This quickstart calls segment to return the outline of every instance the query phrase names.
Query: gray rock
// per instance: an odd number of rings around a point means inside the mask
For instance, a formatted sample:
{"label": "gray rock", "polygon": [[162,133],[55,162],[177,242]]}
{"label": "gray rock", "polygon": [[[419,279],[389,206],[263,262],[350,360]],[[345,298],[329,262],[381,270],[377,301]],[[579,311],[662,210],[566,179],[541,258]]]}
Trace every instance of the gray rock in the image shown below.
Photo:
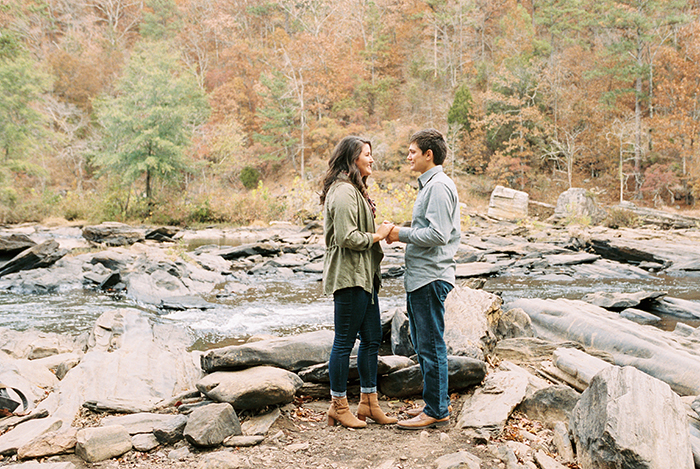
{"label": "gray rock", "polygon": [[700,306],[697,302],[669,297],[664,297],[651,302],[650,302],[645,310],[654,313],[669,315],[681,318],[687,318],[700,319]]}
{"label": "gray rock", "polygon": [[45,463],[33,461],[31,462],[25,462],[21,464],[14,464],[3,466],[3,469],[76,469],[75,463],[69,462],[45,462]]}
{"label": "gray rock", "polygon": [[248,447],[255,446],[259,444],[263,441],[265,437],[261,435],[255,435],[251,436],[247,435],[241,436],[232,436],[224,440],[223,445],[229,447]]}
{"label": "gray rock", "polygon": [[627,308],[633,308],[639,306],[642,302],[654,300],[664,297],[667,292],[651,292],[642,291],[634,293],[614,292],[600,292],[590,293],[583,296],[582,300],[589,303],[602,307],[609,310],[620,311]]}
{"label": "gray rock", "polygon": [[264,414],[251,417],[242,424],[242,431],[244,435],[253,436],[258,435],[262,435],[264,436],[281,415],[281,412],[279,408],[275,408],[275,409]]}
{"label": "gray rock", "polygon": [[496,275],[508,267],[512,262],[504,263],[476,262],[469,262],[467,263],[458,263],[456,266],[456,278],[460,279],[467,278],[489,276]]}
{"label": "gray rock", "polygon": [[[78,365],[70,370],[57,386],[53,405],[41,403],[55,415],[70,424],[81,406],[86,402],[111,403],[138,411],[153,410],[158,403],[173,396],[194,388],[194,384],[202,375],[197,363],[198,354],[187,350],[193,341],[186,330],[166,324],[153,324],[144,312],[134,309],[121,309],[104,312],[97,321],[91,332],[88,342],[89,348]],[[128,370],[128,373],[115,373],[115,370]]]}
{"label": "gray rock", "polygon": [[90,262],[96,265],[101,265],[110,271],[124,271],[134,260],[134,256],[131,254],[118,249],[110,249],[98,252],[93,255]]}
{"label": "gray rock", "polygon": [[608,214],[598,206],[593,195],[583,188],[571,188],[559,195],[554,213],[550,220],[556,223],[566,219],[573,220],[581,220],[586,218],[595,225],[600,223]]}
{"label": "gray rock", "polygon": [[396,307],[391,323],[391,348],[394,355],[409,357],[415,354],[415,351],[411,340],[408,316],[407,317],[406,311]]}
{"label": "gray rock", "polygon": [[175,418],[160,422],[154,424],[153,431],[154,436],[158,439],[159,442],[165,445],[171,445],[183,439],[184,435],[183,434],[188,418],[186,415],[176,415]]}
{"label": "gray rock", "polygon": [[479,469],[481,466],[482,460],[478,457],[466,451],[459,451],[456,453],[447,454],[436,459],[434,464],[435,464],[436,469]]}
{"label": "gray rock", "polygon": [[465,399],[457,424],[457,428],[471,428],[482,429],[488,432],[497,433],[501,431],[511,413],[526,397],[530,393],[539,388],[550,386],[542,380],[536,378],[522,368],[507,362],[502,362],[499,369],[488,375],[483,384]]}
{"label": "gray rock", "polygon": [[499,185],[495,187],[491,194],[488,210],[488,216],[499,219],[508,220],[518,220],[527,218],[528,214],[528,209],[529,195],[525,192],[503,187]]}
{"label": "gray rock", "polygon": [[493,331],[496,337],[500,340],[521,337],[535,337],[535,333],[529,316],[521,309],[516,308],[503,312],[500,316],[496,314],[497,319],[496,323],[493,327]]}
{"label": "gray rock", "polygon": [[18,448],[17,455],[18,459],[41,458],[71,452],[73,452],[77,442],[77,428],[70,427],[66,429],[53,432],[45,433]]}
{"label": "gray rock", "polygon": [[227,372],[223,371],[215,372],[204,377],[196,385],[198,390],[211,399],[220,402],[228,402],[236,409],[257,409],[272,405],[285,404],[292,401],[296,392],[303,386],[303,381],[294,373],[278,368],[267,366],[260,366],[238,371]]}
{"label": "gray rock", "polygon": [[62,423],[59,419],[53,418],[43,418],[24,422],[4,434],[0,435],[0,455],[6,455],[15,454],[21,446],[47,433],[54,432],[61,428]]}
{"label": "gray rock", "polygon": [[584,253],[577,253],[575,254],[556,254],[543,256],[544,258],[550,266],[565,266],[583,264],[592,263],[600,259],[599,255]]}
{"label": "gray rock", "polygon": [[574,463],[576,459],[571,440],[569,435],[567,423],[563,422],[557,422],[554,427],[552,441],[559,455],[565,462]]}
{"label": "gray rock", "polygon": [[570,421],[570,429],[574,439],[580,464],[584,469],[606,467],[625,469],[654,468],[659,469],[693,469],[694,465],[687,420],[683,403],[668,385],[632,367],[608,367],[594,377],[573,411]]}
{"label": "gray rock", "polygon": [[88,226],[84,227],[82,231],[83,237],[91,243],[102,244],[109,246],[125,246],[144,241],[145,237],[144,230],[137,229],[125,224],[116,222],[105,222],[99,225]]}
{"label": "gray rock", "polygon": [[68,250],[60,248],[58,242],[54,240],[47,240],[41,244],[25,250],[0,267],[0,277],[16,272],[50,266],[67,254]]}
{"label": "gray rock", "polygon": [[130,435],[145,433],[152,433],[157,426],[171,426],[176,422],[182,421],[182,415],[148,413],[144,412],[142,413],[136,413],[128,415],[116,416],[108,416],[102,419],[102,426],[120,425],[127,429]]}
{"label": "gray rock", "polygon": [[232,453],[231,451],[219,451],[207,454],[199,461],[195,467],[195,469],[236,469],[247,468],[249,467],[245,460],[240,455]]}
{"label": "gray rock", "polygon": [[240,423],[236,413],[231,405],[227,403],[213,404],[196,409],[191,413],[184,431],[184,435],[188,442],[196,446],[207,447],[216,446],[220,444],[229,436],[242,434]]}
{"label": "gray rock", "polygon": [[0,235],[0,257],[13,257],[25,250],[34,247],[37,243],[32,240],[27,235],[14,233],[16,234],[4,235]]}
{"label": "gray rock", "polygon": [[145,452],[150,451],[159,446],[159,442],[156,438],[152,433],[140,433],[132,436],[132,444],[134,449],[138,451]]}
{"label": "gray rock", "polygon": [[329,361],[334,334],[331,330],[321,330],[302,334],[296,336],[279,338],[235,346],[225,347],[211,350],[201,357],[201,366],[204,371],[209,372],[224,370],[233,370],[264,365],[274,366],[293,371],[297,371],[308,366]]}
{"label": "gray rock", "polygon": [[256,244],[247,244],[230,248],[222,249],[215,253],[218,255],[227,260],[232,260],[259,255],[270,257],[274,256],[280,253],[281,249],[278,245],[270,243],[258,243]]}
{"label": "gray rock", "polygon": [[548,427],[552,429],[557,422],[567,422],[571,412],[579,400],[580,394],[569,386],[557,385],[553,385],[539,390],[524,399],[518,408],[532,420],[536,420],[543,423]]}
{"label": "gray rock", "polygon": [[489,347],[491,342],[495,342],[489,328],[489,315],[500,315],[502,299],[494,294],[481,290],[476,290],[466,287],[456,286],[448,295],[445,301],[445,341],[449,354],[456,355],[470,356],[475,358],[482,359],[483,355],[482,351],[484,346]]}
{"label": "gray rock", "polygon": [[555,460],[542,451],[539,450],[535,452],[535,460],[538,468],[545,469],[566,469],[566,467]]}
{"label": "gray rock", "polygon": [[91,427],[82,429],[77,432],[77,441],[75,449],[75,453],[84,460],[88,462],[93,463],[120,456],[125,453],[131,450],[133,446],[130,435],[124,427],[117,425],[104,427]]}
{"label": "gray rock", "polygon": [[649,313],[645,311],[634,308],[626,308],[620,312],[620,316],[641,325],[650,325],[655,324],[661,321],[661,318],[653,314]]}
{"label": "gray rock", "polygon": [[[486,362],[469,357],[453,356],[448,356],[448,387],[451,392],[461,391],[482,382],[486,374]],[[379,378],[379,389],[382,394],[391,397],[407,397],[421,394],[423,389],[423,382],[421,370],[419,365],[413,365]]]}

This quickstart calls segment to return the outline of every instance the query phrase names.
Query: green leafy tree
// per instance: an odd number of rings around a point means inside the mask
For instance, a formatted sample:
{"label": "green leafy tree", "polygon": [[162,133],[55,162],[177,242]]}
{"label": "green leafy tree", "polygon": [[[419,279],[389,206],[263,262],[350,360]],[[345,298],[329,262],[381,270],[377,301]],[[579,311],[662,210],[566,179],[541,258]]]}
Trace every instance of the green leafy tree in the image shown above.
{"label": "green leafy tree", "polygon": [[206,120],[209,110],[204,92],[197,86],[195,78],[190,73],[179,73],[178,59],[167,43],[145,43],[136,49],[122,77],[117,84],[117,95],[113,97],[103,97],[96,106],[98,119],[103,129],[102,149],[96,156],[96,163],[106,171],[118,176],[122,182],[128,185],[145,175],[145,190],[147,198],[151,201],[152,191],[152,178],[158,177],[165,181],[173,181],[187,167],[186,150],[190,145],[194,130]]}
{"label": "green leafy tree", "polygon": [[30,149],[36,146],[38,142],[37,135],[41,134],[43,118],[42,114],[38,112],[35,105],[42,99],[42,94],[49,90],[49,78],[47,74],[41,71],[41,66],[29,58],[13,35],[0,29],[0,160],[4,166],[24,167],[23,160]]}

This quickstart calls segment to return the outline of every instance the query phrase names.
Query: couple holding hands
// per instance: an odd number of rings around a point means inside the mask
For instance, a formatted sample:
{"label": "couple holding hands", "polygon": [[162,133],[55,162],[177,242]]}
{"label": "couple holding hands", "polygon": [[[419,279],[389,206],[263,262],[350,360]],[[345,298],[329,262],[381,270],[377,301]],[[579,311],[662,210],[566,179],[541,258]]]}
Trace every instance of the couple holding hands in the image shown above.
{"label": "couple holding hands", "polygon": [[[355,428],[365,427],[367,417],[380,424],[394,424],[403,429],[421,429],[448,425],[450,416],[448,385],[447,351],[444,339],[444,300],[455,285],[455,263],[453,259],[459,245],[461,232],[458,197],[455,184],[444,172],[442,167],[447,151],[445,139],[438,130],[428,129],[416,133],[410,139],[407,157],[411,170],[421,174],[418,178],[419,190],[413,209],[411,227],[399,227],[386,221],[376,227],[374,218],[376,209],[367,192],[367,179],[372,172],[372,149],[370,141],[354,136],[346,137],[334,148],[324,180],[320,197],[324,213],[324,233],[326,248],[323,279],[324,293],[334,297],[334,340],[329,362],[329,370],[332,402],[328,412],[328,423]],[[377,361],[382,332],[377,293],[381,283],[380,265],[383,255],[380,240],[405,243],[405,283],[410,332],[423,377],[424,408],[409,410],[410,419],[400,421],[383,413],[377,400]],[[360,378],[361,396],[356,417],[349,409],[346,390],[350,355],[358,334],[360,339],[357,361]]]}

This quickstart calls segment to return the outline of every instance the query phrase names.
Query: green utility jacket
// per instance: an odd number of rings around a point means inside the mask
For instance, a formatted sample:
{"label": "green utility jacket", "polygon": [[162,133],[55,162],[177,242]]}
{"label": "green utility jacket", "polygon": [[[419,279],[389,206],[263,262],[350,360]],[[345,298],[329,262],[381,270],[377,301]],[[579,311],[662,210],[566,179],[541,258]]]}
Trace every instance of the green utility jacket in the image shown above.
{"label": "green utility jacket", "polygon": [[323,278],[324,294],[331,294],[340,289],[359,286],[369,293],[379,289],[381,281],[380,264],[384,256],[379,242],[373,244],[373,235],[376,230],[373,214],[368,202],[358,189],[347,180],[339,179],[329,188],[324,205],[324,234],[326,247]]}

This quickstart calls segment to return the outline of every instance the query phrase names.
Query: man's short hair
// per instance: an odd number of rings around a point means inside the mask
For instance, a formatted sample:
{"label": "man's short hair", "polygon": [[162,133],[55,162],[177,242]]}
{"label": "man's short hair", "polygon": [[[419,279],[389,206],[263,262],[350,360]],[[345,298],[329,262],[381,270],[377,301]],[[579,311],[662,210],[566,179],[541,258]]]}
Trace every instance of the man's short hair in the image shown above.
{"label": "man's short hair", "polygon": [[447,157],[447,146],[443,135],[437,129],[426,129],[415,133],[412,136],[409,143],[416,143],[416,144],[424,154],[428,150],[432,150],[433,158],[433,162],[437,165],[441,165]]}

